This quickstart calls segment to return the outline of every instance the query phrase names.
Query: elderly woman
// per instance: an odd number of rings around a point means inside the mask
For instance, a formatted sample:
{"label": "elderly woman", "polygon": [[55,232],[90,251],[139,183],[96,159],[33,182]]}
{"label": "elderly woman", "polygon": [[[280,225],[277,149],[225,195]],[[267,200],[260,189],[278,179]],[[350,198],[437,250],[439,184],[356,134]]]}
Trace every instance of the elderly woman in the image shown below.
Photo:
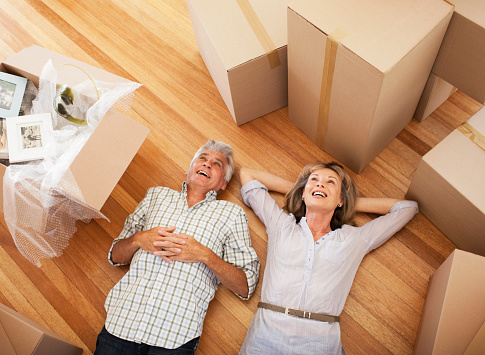
{"label": "elderly woman", "polygon": [[[359,198],[357,189],[352,179],[338,163],[323,163],[319,162],[305,166],[295,184],[268,173],[244,168],[240,169],[241,191],[245,204],[249,205],[265,225],[268,236],[267,257],[260,302],[239,354],[345,354],[341,344],[339,320],[357,270],[364,256],[381,245],[404,226],[418,211],[417,202],[385,198]],[[355,212],[377,213],[382,215],[360,227],[355,227],[352,220]],[[286,209],[280,208],[267,190],[286,194]]]}

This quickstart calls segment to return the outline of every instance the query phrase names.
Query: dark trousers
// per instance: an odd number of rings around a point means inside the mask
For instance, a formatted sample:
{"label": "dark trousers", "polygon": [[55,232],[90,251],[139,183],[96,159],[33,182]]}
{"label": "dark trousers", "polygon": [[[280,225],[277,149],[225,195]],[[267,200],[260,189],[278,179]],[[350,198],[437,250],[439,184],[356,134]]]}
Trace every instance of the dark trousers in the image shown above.
{"label": "dark trousers", "polygon": [[198,346],[199,341],[199,337],[196,338],[184,344],[180,347],[175,349],[168,349],[144,344],[140,344],[122,339],[110,334],[104,326],[97,338],[95,355],[193,355]]}

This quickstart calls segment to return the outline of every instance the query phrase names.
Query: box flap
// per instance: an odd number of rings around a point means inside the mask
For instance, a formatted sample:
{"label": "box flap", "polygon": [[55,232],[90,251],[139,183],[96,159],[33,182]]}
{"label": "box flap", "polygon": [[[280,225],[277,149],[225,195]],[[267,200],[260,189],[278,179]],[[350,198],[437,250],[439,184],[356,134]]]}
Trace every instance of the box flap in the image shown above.
{"label": "box flap", "polygon": [[82,71],[70,66],[58,67],[64,64],[68,64],[76,66],[86,71],[92,78],[96,80],[114,83],[121,83],[130,82],[127,79],[117,76],[106,71],[67,56],[57,53],[36,45],[32,45],[15,54],[4,61],[3,64],[6,69],[10,73],[26,77],[38,86],[39,77],[47,61],[51,59],[54,65],[58,70],[58,83],[67,84],[71,87],[88,79]]}
{"label": "box flap", "polygon": [[[74,355],[82,354],[83,349],[67,341],[49,329],[42,326],[36,322],[0,303],[0,329],[3,328],[14,350],[14,354],[21,355],[49,355],[53,354]],[[0,350],[3,350],[2,345],[0,345]],[[0,330],[0,341],[2,339]],[[0,352],[3,355],[5,352]]]}
{"label": "box flap", "polygon": [[150,130],[141,124],[116,111],[110,110],[103,118],[71,165],[70,169],[63,179],[69,180],[73,176],[82,194],[79,199],[95,209],[100,210],[147,136]]}
{"label": "box flap", "polygon": [[[193,14],[198,17],[219,55],[226,69],[228,70],[258,57],[266,55],[264,48],[240,7],[237,0],[188,0],[194,11]],[[264,26],[259,30],[267,35],[277,49],[287,45],[286,9],[291,0],[261,0],[257,1],[249,0],[238,0],[250,5],[258,17],[258,21]]]}
{"label": "box flap", "polygon": [[4,305],[0,303],[0,321],[11,344],[17,354],[31,354],[37,346],[41,337],[42,337],[43,332],[35,326],[37,324],[25,317]]}
{"label": "box flap", "polygon": [[288,6],[326,34],[331,35],[338,32],[341,39],[340,44],[344,46],[382,72],[386,72],[402,59],[436,27],[444,20],[449,21],[454,7],[443,0],[409,1],[397,1],[379,0],[373,1],[371,7],[367,2],[352,0],[335,1],[331,0],[300,0],[292,3]]}
{"label": "box flap", "polygon": [[467,348],[464,354],[465,355],[483,355],[483,354],[485,347],[485,321]]}
{"label": "box flap", "polygon": [[0,354],[5,355],[16,355],[16,353],[14,349],[2,324],[1,319],[0,320]]}
{"label": "box flap", "polygon": [[[485,201],[483,189],[483,179],[485,175],[485,151],[458,130],[454,131],[423,156],[423,160],[427,163],[466,198],[485,214]],[[485,135],[485,108],[482,108],[466,122]]]}

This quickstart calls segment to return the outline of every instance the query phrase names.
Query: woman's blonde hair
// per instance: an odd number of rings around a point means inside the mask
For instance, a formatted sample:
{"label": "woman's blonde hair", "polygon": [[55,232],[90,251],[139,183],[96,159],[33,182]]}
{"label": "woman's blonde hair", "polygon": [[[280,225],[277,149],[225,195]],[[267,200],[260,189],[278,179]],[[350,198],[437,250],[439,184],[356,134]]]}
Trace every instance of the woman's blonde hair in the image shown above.
{"label": "woman's blonde hair", "polygon": [[358,190],[352,178],[339,163],[335,162],[326,163],[320,162],[316,162],[305,166],[302,170],[297,180],[286,196],[286,203],[285,210],[294,215],[298,222],[306,213],[306,206],[303,200],[303,192],[310,176],[314,171],[322,169],[331,169],[338,175],[341,180],[341,197],[343,201],[343,205],[335,209],[330,226],[333,231],[345,224],[355,225],[353,219],[355,212],[355,206],[358,195]]}

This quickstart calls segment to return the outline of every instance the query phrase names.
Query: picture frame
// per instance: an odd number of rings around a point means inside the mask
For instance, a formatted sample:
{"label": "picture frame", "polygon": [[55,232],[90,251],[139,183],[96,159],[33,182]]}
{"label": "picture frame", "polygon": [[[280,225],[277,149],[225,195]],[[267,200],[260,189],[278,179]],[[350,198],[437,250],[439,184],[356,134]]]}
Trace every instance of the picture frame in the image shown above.
{"label": "picture frame", "polygon": [[0,72],[0,118],[14,117],[19,115],[20,110],[28,80],[26,78],[4,72]]}
{"label": "picture frame", "polygon": [[43,159],[44,157],[44,147],[53,138],[52,117],[50,113],[38,114],[13,117],[7,117],[6,121],[7,125],[7,136],[9,159],[10,163],[15,163]]}

